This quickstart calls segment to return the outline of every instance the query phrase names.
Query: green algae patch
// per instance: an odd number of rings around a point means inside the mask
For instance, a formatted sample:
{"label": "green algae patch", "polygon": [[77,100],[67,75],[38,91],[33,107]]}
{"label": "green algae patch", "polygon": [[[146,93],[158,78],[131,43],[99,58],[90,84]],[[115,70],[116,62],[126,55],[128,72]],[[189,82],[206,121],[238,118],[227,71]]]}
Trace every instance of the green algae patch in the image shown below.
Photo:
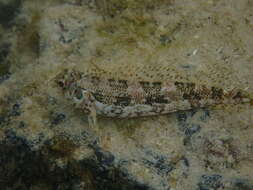
{"label": "green algae patch", "polygon": [[97,2],[97,6],[99,11],[103,18],[104,18],[102,22],[97,24],[96,29],[99,35],[99,36],[110,39],[110,44],[114,45],[117,44],[121,44],[130,46],[135,45],[140,41],[142,42],[155,43],[160,42],[155,35],[158,27],[156,20],[153,15],[153,12],[157,7],[171,5],[173,1],[157,0],[159,1],[141,0],[134,1],[132,0],[109,0],[107,1],[101,1]]}
{"label": "green algae patch", "polygon": [[173,3],[175,1],[173,0],[159,0],[155,1],[151,0],[106,0],[102,1],[96,1],[96,6],[97,4],[98,9],[103,15],[104,16],[108,16],[113,17],[119,14],[128,9],[129,10],[133,10],[138,11],[143,10],[141,11],[147,10],[151,10],[163,5],[169,5]]}
{"label": "green algae patch", "polygon": [[150,15],[133,14],[131,15],[125,15],[118,18],[107,20],[104,22],[98,25],[97,30],[98,34],[103,37],[108,37],[112,39],[112,42],[116,43],[120,43],[129,44],[135,43],[141,39],[142,40],[148,40],[154,33],[156,29],[155,21],[154,21]]}

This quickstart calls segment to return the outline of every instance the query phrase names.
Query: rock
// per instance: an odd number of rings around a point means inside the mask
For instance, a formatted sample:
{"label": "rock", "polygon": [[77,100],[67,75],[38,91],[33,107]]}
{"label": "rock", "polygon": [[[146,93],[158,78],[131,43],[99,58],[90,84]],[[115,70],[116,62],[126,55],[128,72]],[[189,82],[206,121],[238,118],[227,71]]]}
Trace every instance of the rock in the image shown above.
{"label": "rock", "polygon": [[202,109],[184,110],[161,116],[127,119],[106,118],[98,117],[97,126],[90,126],[87,115],[75,108],[64,92],[59,89],[55,79],[65,70],[78,69],[85,72],[131,79],[175,80],[212,85],[226,89],[240,87],[251,92],[253,88],[252,61],[252,3],[246,0],[229,2],[193,0],[159,1],[140,0],[132,1],[119,0],[93,1],[70,0],[58,1],[37,1],[1,0],[0,5],[0,31],[2,32],[0,46],[0,189],[7,190],[17,189],[22,190],[194,190],[253,190],[253,183],[253,151],[252,106],[245,104]]}
{"label": "rock", "polygon": [[4,2],[5,1],[0,2],[0,24],[5,27],[10,27],[12,24],[12,22],[17,14],[21,6],[22,1],[20,0],[11,0]]}

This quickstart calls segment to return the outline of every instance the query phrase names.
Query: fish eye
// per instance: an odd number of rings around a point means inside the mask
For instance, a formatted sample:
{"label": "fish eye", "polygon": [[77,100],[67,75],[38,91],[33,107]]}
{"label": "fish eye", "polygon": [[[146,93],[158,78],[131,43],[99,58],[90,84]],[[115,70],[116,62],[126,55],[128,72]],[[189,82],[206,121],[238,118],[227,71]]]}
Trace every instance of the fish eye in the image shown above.
{"label": "fish eye", "polygon": [[83,98],[83,94],[82,89],[79,88],[75,90],[74,93],[75,98],[78,98],[76,99],[81,100]]}

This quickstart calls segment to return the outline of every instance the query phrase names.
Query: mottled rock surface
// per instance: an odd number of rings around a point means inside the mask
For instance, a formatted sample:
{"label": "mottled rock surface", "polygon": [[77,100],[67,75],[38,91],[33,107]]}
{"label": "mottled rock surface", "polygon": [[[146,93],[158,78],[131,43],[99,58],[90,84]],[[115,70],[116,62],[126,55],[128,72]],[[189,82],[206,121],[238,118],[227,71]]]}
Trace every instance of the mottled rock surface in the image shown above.
{"label": "mottled rock surface", "polygon": [[91,128],[88,124],[87,116],[75,109],[56,84],[54,80],[57,75],[68,68],[125,78],[161,80],[170,79],[218,86],[227,89],[238,87],[253,94],[253,2],[249,0],[232,0],[228,1],[210,0],[156,0],[47,0],[43,1],[21,0],[0,0],[0,190],[158,190],[253,190],[253,105],[226,106],[178,112],[162,116],[128,119],[98,118],[98,128]]}

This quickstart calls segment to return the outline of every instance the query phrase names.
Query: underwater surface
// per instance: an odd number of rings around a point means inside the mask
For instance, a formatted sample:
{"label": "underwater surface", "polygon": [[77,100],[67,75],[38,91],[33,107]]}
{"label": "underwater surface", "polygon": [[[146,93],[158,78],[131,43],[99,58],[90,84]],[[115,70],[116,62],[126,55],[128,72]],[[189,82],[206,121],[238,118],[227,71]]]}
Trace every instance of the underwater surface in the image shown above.
{"label": "underwater surface", "polygon": [[[253,184],[253,52],[253,0],[231,0],[227,1],[213,0],[75,0],[46,0],[42,1],[20,0],[0,0],[0,190],[192,190],[253,190]],[[98,115],[95,127],[91,125],[89,114],[84,113],[84,109],[78,109],[62,88],[58,78],[62,73],[75,71],[94,76],[94,87],[101,87],[96,82],[97,76],[107,80],[112,79],[120,80],[122,84],[136,84],[135,81],[147,81],[156,85],[170,80],[174,84],[189,84],[209,86],[215,89],[222,89],[223,95],[235,89],[247,94],[249,101],[245,103],[241,94],[231,94],[232,97],[239,97],[239,101],[230,103],[222,102],[213,106],[195,106],[191,109],[183,110],[176,110],[171,113],[152,116],[128,118],[110,118]],[[219,90],[207,91],[206,96],[214,99],[222,96]],[[97,89],[101,92],[125,92],[124,88],[114,90],[108,83],[111,88]],[[71,93],[76,81],[66,80],[64,84]],[[182,97],[197,105],[188,91]],[[161,98],[147,102],[157,101],[161,102]],[[78,99],[78,91],[73,91]],[[138,99],[138,91],[133,91]],[[105,96],[102,101],[108,101]]]}

